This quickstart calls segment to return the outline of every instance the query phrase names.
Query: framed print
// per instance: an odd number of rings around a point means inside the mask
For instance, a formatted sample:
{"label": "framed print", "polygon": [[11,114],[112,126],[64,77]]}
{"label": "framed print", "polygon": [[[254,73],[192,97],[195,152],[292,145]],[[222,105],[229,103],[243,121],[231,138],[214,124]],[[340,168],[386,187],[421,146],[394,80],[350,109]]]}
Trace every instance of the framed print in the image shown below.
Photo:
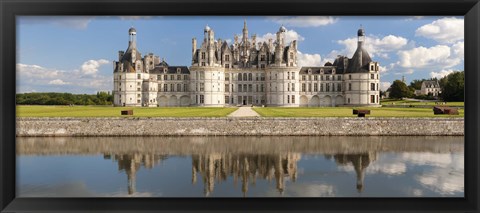
{"label": "framed print", "polygon": [[143,212],[243,211],[254,212],[308,211],[313,212],[436,212],[478,212],[478,197],[478,71],[480,4],[475,0],[459,2],[453,0],[433,1],[294,1],[148,1],[136,2],[120,0],[102,1],[6,1],[1,1],[1,127],[1,212],[52,212],[56,211]]}

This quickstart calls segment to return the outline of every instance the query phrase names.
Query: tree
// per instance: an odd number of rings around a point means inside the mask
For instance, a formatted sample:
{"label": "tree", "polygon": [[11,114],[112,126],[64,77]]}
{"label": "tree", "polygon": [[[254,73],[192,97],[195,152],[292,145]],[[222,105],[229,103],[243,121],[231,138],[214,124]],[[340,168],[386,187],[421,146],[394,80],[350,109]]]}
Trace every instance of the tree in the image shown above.
{"label": "tree", "polygon": [[400,99],[406,97],[412,97],[413,95],[412,91],[409,89],[405,83],[399,80],[395,80],[392,84],[387,91],[389,91],[390,92],[389,97],[397,99]]}
{"label": "tree", "polygon": [[460,71],[462,72],[454,72],[449,74],[441,79],[439,83],[442,91],[441,96],[444,101],[464,101],[464,71]]}

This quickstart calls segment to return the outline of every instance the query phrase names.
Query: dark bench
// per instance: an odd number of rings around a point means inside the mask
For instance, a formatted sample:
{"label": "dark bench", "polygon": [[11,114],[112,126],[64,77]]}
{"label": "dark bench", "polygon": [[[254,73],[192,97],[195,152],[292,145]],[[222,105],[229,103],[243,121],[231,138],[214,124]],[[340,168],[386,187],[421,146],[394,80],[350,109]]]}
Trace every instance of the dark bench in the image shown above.
{"label": "dark bench", "polygon": [[133,110],[122,110],[121,113],[121,115],[133,115]]}
{"label": "dark bench", "polygon": [[359,118],[360,117],[365,117],[366,114],[370,114],[370,110],[361,110],[353,109],[353,113],[354,115],[357,114]]}
{"label": "dark bench", "polygon": [[453,115],[459,115],[458,109],[449,107],[439,107],[435,106],[433,109],[434,115],[444,114]]}

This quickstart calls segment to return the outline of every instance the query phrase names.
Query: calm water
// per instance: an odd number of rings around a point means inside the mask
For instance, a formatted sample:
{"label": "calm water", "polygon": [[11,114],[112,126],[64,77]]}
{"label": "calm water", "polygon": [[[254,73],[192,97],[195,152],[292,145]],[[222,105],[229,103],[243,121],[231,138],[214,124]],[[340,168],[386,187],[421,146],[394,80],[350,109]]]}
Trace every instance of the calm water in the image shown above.
{"label": "calm water", "polygon": [[17,138],[17,196],[22,197],[213,197],[427,197],[464,197],[464,137],[336,137],[129,137],[71,138]]}

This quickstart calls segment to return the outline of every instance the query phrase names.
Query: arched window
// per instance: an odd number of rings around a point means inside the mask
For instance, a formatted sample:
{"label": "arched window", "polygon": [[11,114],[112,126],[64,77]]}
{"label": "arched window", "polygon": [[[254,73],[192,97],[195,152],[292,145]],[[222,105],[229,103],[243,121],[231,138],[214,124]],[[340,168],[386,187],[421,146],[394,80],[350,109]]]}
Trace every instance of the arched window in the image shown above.
{"label": "arched window", "polygon": [[246,81],[247,81],[247,73],[243,73],[243,80]]}
{"label": "arched window", "polygon": [[242,74],[240,72],[238,75],[238,81],[242,81]]}
{"label": "arched window", "polygon": [[248,76],[248,80],[251,81],[252,81],[252,73],[249,73]]}

